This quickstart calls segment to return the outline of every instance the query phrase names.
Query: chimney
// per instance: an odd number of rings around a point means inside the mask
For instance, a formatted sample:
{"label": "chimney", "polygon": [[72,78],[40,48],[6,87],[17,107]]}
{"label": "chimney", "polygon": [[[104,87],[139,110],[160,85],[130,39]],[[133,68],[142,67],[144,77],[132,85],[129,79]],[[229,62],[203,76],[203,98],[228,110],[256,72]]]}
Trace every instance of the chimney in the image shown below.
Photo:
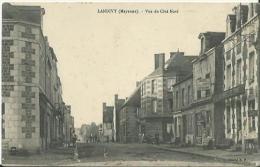
{"label": "chimney", "polygon": [[154,56],[155,60],[154,58],[155,62],[155,69],[160,68],[158,67],[163,68],[164,68],[165,60],[165,54],[163,53],[159,53],[161,54],[155,54]]}
{"label": "chimney", "polygon": [[103,103],[103,113],[106,109],[106,103]]}
{"label": "chimney", "polygon": [[118,101],[118,94],[116,94],[114,95],[115,99],[115,102]]}
{"label": "chimney", "polygon": [[254,7],[253,3],[249,3],[251,4],[248,4],[249,8],[248,15],[248,19],[252,18],[254,15]]}
{"label": "chimney", "polygon": [[239,29],[243,23],[244,24],[247,20],[248,14],[248,6],[246,5],[242,5],[240,4],[234,8],[233,11],[235,12],[236,18],[236,29]]}

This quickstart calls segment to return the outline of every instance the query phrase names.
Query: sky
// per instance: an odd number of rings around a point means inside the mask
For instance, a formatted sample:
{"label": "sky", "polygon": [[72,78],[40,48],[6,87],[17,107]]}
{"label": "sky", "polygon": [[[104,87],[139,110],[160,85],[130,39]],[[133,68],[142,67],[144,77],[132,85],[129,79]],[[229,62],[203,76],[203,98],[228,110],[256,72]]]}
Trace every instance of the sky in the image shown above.
{"label": "sky", "polygon": [[[154,54],[159,53],[165,53],[167,61],[170,52],[177,51],[178,49],[188,55],[198,55],[200,46],[200,42],[198,38],[199,33],[209,31],[225,32],[226,27],[226,15],[232,13],[232,8],[236,5],[229,3],[196,3],[100,3],[36,3],[45,9],[45,14],[43,20],[43,31],[44,35],[48,36],[49,43],[53,47],[58,59],[58,72],[61,79],[63,90],[63,98],[66,104],[72,105],[72,112],[75,122],[75,127],[79,127],[84,123],[90,124],[91,122],[102,123],[102,103],[105,102],[109,105],[113,105],[114,101],[114,95],[118,94],[120,98],[125,98],[131,95],[136,86],[136,81],[142,80],[145,76],[152,72],[154,68]],[[133,14],[111,14],[97,13],[98,9],[139,9],[139,11],[145,11],[145,9],[158,10],[178,10],[178,13],[157,13],[149,14],[145,13]]]}

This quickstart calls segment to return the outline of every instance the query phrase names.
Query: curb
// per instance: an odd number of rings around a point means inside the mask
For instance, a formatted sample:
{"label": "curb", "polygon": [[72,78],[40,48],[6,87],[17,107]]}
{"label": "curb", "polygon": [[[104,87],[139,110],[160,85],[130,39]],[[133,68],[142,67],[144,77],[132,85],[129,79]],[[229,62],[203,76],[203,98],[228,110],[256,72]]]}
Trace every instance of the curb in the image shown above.
{"label": "curb", "polygon": [[177,149],[169,148],[157,146],[153,146],[156,148],[163,150],[169,151],[182,153],[187,154],[198,156],[209,158],[212,158],[220,160],[228,161],[239,164],[254,166],[255,166],[257,165],[253,162],[251,162],[245,161],[246,162],[237,161],[236,159],[230,158],[225,158],[220,156],[207,154],[203,154],[199,153],[191,152],[186,151]]}

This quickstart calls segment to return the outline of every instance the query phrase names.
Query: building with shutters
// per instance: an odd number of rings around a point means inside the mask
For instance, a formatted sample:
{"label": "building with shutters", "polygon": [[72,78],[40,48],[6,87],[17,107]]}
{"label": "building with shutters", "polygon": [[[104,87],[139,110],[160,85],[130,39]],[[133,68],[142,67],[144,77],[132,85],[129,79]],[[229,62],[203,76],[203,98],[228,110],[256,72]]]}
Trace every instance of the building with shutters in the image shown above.
{"label": "building with shutters", "polygon": [[224,93],[223,97],[225,100],[225,134],[226,138],[231,140],[236,144],[241,146],[244,151],[249,143],[255,145],[260,143],[259,138],[259,103],[260,105],[259,96],[259,81],[260,69],[259,58],[260,40],[259,33],[260,29],[259,24],[260,4],[255,4],[241,5],[241,4],[233,8],[234,13],[227,16],[226,23],[226,35],[223,41],[224,49],[225,70],[224,71]]}
{"label": "building with shutters", "polygon": [[197,56],[190,56],[184,55],[184,52],[178,52],[180,51],[170,53],[170,58],[165,63],[165,54],[154,54],[154,71],[143,79],[140,83],[141,85],[141,113],[139,117],[140,123],[140,132],[145,135],[146,138],[154,138],[155,134],[159,134],[159,138],[161,142],[166,142],[171,140],[171,136],[169,131],[166,130],[173,125],[173,108],[172,87],[175,83],[183,79],[192,72],[192,65],[191,61]]}

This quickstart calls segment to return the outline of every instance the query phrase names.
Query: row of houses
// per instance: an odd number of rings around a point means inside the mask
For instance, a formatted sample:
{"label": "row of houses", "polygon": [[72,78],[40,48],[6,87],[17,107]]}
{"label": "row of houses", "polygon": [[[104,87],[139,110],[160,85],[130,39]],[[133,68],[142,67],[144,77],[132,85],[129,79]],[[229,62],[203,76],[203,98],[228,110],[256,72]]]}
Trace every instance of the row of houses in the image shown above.
{"label": "row of houses", "polygon": [[165,63],[165,53],[154,54],[154,71],[136,84],[136,90],[126,99],[120,99],[120,103],[117,94],[115,97],[115,106],[107,106],[103,103],[103,134],[108,140],[125,143],[134,142],[139,142],[141,137],[152,138],[157,134],[161,142],[167,142],[184,143],[194,145],[204,145],[211,141],[217,146],[230,145],[235,144],[245,150],[249,144],[255,146],[260,143],[259,122],[259,118],[260,90],[259,86],[260,80],[260,61],[259,57],[260,41],[260,28],[259,24],[260,18],[260,4],[251,4],[243,5],[239,4],[233,8],[233,13],[228,15],[226,21],[226,32],[212,32],[208,31],[199,34],[200,46],[200,52],[196,55],[185,55],[185,53],[179,51],[170,53],[170,57]]}
{"label": "row of houses", "polygon": [[74,119],[71,113],[71,106],[64,103],[62,96],[62,86],[60,78],[58,74],[57,58],[53,48],[49,44],[47,37],[42,34],[44,9],[39,6],[17,6],[7,3],[3,3],[2,14],[2,74],[2,142],[3,150],[18,149],[25,149],[31,151],[43,151],[51,147],[63,144],[68,145],[71,140],[71,135],[74,128]]}

